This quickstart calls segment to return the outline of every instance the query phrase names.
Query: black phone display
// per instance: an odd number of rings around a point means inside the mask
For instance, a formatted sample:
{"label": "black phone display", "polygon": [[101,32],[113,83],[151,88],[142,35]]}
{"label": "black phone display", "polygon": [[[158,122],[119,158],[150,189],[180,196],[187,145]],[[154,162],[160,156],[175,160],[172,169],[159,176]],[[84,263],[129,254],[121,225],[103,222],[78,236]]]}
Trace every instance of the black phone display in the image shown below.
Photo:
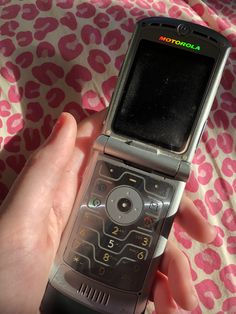
{"label": "black phone display", "polygon": [[186,145],[193,124],[212,71],[214,63],[214,59],[204,55],[194,54],[190,51],[187,51],[146,40],[141,40],[139,44],[132,68],[131,68],[113,123],[113,129],[115,133],[125,135],[129,137],[165,148],[179,152],[183,150]]}

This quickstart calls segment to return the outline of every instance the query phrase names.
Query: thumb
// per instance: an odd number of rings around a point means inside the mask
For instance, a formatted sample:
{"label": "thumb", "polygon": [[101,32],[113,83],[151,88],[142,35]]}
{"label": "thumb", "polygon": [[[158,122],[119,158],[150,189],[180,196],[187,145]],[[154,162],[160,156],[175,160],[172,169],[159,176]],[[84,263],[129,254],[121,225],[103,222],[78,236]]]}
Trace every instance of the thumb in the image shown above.
{"label": "thumb", "polygon": [[44,145],[35,152],[27,162],[21,173],[15,182],[6,199],[2,206],[3,208],[3,215],[13,215],[14,220],[19,220],[24,219],[24,223],[29,219],[29,223],[40,214],[40,220],[45,218],[48,215],[52,205],[53,196],[56,188],[60,180],[62,173],[71,157],[73,152],[76,138],[77,128],[76,122],[70,114],[66,113],[62,113],[54,127],[50,136]]}

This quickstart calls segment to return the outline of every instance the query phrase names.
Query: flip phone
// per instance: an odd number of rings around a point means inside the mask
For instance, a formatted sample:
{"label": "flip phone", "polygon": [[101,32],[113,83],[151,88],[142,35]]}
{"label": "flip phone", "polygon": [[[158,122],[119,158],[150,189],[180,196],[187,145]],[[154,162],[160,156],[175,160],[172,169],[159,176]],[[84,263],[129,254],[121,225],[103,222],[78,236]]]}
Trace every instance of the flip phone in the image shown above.
{"label": "flip phone", "polygon": [[184,21],[160,17],[152,17],[139,21],[133,36],[114,91],[102,132],[94,144],[90,163],[83,178],[83,182],[61,242],[50,277],[50,285],[65,295],[97,312],[105,314],[141,314],[145,309],[146,305],[157,269],[164,251],[173,220],[178,208],[190,170],[191,162],[200,138],[216,93],[230,48],[230,44],[223,36],[208,28]]}

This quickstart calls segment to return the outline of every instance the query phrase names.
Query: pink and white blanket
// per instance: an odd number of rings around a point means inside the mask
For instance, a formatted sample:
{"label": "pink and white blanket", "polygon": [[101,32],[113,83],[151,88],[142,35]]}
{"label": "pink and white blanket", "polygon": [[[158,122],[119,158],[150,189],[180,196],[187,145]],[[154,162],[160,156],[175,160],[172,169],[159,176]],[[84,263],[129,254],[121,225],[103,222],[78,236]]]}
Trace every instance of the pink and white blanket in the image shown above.
{"label": "pink and white blanket", "polygon": [[[192,314],[207,313],[211,314],[236,313],[236,146],[235,142],[236,132],[236,0],[167,0],[163,1],[153,0],[40,0],[32,1],[0,0],[0,177],[0,200],[4,199],[12,183],[24,165],[27,158],[48,136],[56,119],[62,111],[71,112],[78,121],[95,112],[107,107],[136,21],[147,16],[162,15],[191,21],[208,26],[218,31],[228,38],[233,45],[209,119],[208,124],[194,158],[192,171],[186,187],[187,192],[203,215],[218,228],[218,237],[211,245],[204,245],[194,242],[178,225],[174,226],[171,236],[190,259],[193,280],[199,296],[200,306]],[[151,314],[154,307],[150,304],[147,311]]]}

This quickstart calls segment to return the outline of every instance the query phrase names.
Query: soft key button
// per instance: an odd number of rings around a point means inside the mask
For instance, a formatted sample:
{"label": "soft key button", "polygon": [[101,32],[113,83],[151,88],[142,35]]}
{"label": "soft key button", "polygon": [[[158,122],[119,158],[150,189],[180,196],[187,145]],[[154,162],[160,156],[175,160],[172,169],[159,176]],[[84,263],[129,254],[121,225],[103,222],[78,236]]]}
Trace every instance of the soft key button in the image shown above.
{"label": "soft key button", "polygon": [[112,186],[111,182],[99,179],[95,182],[95,186],[93,192],[93,193],[99,195],[104,196],[108,193]]}
{"label": "soft key button", "polygon": [[163,181],[159,181],[151,178],[148,178],[145,182],[145,188],[148,193],[157,195],[158,196],[161,198],[167,198],[170,193],[171,192],[173,188],[172,187],[169,183]]}
{"label": "soft key button", "polygon": [[99,171],[99,175],[103,177],[109,178],[109,180],[116,180],[120,178],[123,173],[124,169],[120,167],[110,164],[106,162],[101,162],[100,168]]}

